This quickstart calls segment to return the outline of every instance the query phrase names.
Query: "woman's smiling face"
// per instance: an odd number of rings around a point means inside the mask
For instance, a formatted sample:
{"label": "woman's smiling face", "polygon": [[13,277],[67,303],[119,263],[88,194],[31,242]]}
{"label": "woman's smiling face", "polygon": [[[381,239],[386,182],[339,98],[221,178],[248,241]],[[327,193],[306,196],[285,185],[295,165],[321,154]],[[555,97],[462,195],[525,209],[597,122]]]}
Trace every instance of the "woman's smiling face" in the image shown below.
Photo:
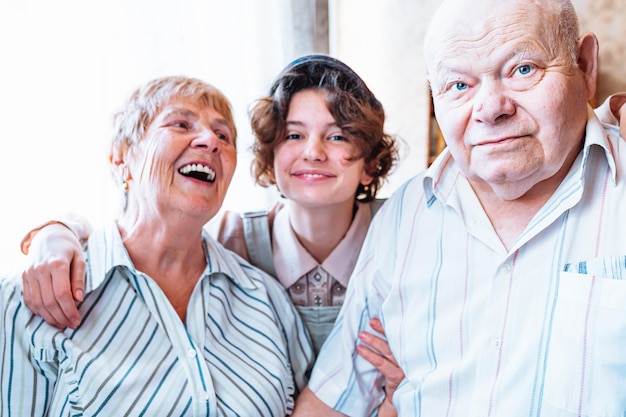
{"label": "woman's smiling face", "polygon": [[370,184],[372,177],[367,175],[363,158],[355,158],[357,151],[354,145],[337,124],[327,107],[325,90],[308,89],[296,93],[291,100],[286,121],[286,135],[283,141],[275,150],[274,169],[276,182],[282,194],[287,198],[301,205],[311,207],[336,204],[354,200],[358,184]]}
{"label": "woman's smiling face", "polygon": [[132,181],[129,192],[129,207],[138,212],[144,211],[143,205],[155,208],[158,213],[170,210],[176,210],[189,214],[201,216],[207,221],[218,212],[223,202],[236,166],[235,135],[225,117],[213,108],[204,106],[182,99],[172,99],[164,105],[147,129],[143,138],[134,149],[126,155],[126,161]]}

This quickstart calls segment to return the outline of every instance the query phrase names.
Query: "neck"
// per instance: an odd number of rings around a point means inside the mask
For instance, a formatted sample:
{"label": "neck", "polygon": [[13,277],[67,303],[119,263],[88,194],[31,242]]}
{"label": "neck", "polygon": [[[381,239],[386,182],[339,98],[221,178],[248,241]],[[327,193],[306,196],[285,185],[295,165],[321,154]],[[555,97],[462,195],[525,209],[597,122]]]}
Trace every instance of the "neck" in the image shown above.
{"label": "neck", "polygon": [[556,191],[571,169],[580,149],[575,147],[557,172],[545,179],[528,186],[519,188],[519,185],[505,186],[499,188],[491,187],[485,183],[469,181],[482,205],[496,232],[505,247],[509,250],[524,231],[532,219]]}
{"label": "neck", "polygon": [[125,247],[136,269],[150,276],[159,286],[177,312],[180,317],[184,322],[189,299],[197,281],[206,267],[206,260],[202,243],[202,225],[197,225],[193,228],[179,222],[169,222],[165,219],[160,218],[155,221],[144,221],[137,219],[130,219],[124,216],[118,220],[118,227]]}
{"label": "neck", "polygon": [[314,208],[299,206],[292,202],[288,202],[290,224],[300,242],[304,247],[318,262],[322,263],[330,254],[341,241],[349,229],[353,219],[355,202],[353,201],[348,201],[343,203],[334,205]]}
{"label": "neck", "polygon": [[532,219],[550,198],[556,190],[564,177],[559,176],[558,181],[552,181],[552,179],[537,184],[521,196],[513,199],[503,198],[492,190],[472,184],[475,192],[496,233],[507,250],[510,250],[516,241],[526,228]]}

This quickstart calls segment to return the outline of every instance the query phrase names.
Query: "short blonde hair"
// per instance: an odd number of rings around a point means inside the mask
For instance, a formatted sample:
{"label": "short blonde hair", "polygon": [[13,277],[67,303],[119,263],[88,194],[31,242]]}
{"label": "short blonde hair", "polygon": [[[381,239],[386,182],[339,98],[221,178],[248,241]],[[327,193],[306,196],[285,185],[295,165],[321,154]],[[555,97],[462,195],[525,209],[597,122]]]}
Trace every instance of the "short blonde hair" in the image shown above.
{"label": "short blonde hair", "polygon": [[216,110],[225,118],[233,134],[233,138],[235,142],[237,133],[232,111],[231,103],[219,89],[199,79],[182,76],[169,76],[151,80],[135,89],[130,95],[121,109],[113,116],[113,132],[111,144],[111,152],[120,151],[125,152],[133,148],[140,142],[149,126],[160,111],[163,105],[175,98],[182,98]]}

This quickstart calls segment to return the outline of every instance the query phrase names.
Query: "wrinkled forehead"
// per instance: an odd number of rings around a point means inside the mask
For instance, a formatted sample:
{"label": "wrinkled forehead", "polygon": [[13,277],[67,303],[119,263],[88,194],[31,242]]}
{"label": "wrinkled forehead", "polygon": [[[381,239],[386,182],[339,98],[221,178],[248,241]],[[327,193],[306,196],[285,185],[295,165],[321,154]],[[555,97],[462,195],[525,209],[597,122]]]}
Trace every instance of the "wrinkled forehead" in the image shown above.
{"label": "wrinkled forehead", "polygon": [[212,94],[209,92],[195,92],[191,94],[183,93],[171,96],[158,105],[157,114],[161,114],[164,110],[167,112],[176,112],[180,114],[185,114],[198,113],[209,110],[219,113],[220,117],[228,126],[232,130],[232,134],[236,134],[235,122],[233,116],[230,106],[230,102],[223,96],[219,94]]}
{"label": "wrinkled forehead", "polygon": [[540,1],[526,0],[444,0],[434,15],[425,37],[424,49],[425,57],[429,72],[433,71],[443,58],[447,56],[452,57],[462,51],[471,56],[472,52],[483,53],[478,48],[496,48],[504,41],[532,34],[540,34],[540,27],[545,27],[548,22],[549,17]]}

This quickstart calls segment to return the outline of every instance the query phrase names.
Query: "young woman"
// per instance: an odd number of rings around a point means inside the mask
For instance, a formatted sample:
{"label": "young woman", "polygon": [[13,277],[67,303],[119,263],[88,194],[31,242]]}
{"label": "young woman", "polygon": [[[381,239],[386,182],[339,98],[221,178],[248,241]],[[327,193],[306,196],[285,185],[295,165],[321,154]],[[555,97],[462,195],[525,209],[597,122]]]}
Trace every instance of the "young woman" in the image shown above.
{"label": "young woman", "polygon": [[[268,96],[258,101],[251,111],[251,123],[255,135],[253,171],[257,183],[266,186],[276,185],[284,199],[271,209],[268,216],[272,255],[267,269],[285,286],[307,324],[317,351],[326,338],[341,306],[345,290],[373,214],[380,202],[373,199],[397,159],[396,142],[383,129],[385,115],[382,106],[360,78],[342,62],[327,56],[313,55],[294,61],[279,75]],[[239,215],[228,213],[218,235],[227,246],[247,259],[251,258],[250,244],[246,244],[244,223]]]}

